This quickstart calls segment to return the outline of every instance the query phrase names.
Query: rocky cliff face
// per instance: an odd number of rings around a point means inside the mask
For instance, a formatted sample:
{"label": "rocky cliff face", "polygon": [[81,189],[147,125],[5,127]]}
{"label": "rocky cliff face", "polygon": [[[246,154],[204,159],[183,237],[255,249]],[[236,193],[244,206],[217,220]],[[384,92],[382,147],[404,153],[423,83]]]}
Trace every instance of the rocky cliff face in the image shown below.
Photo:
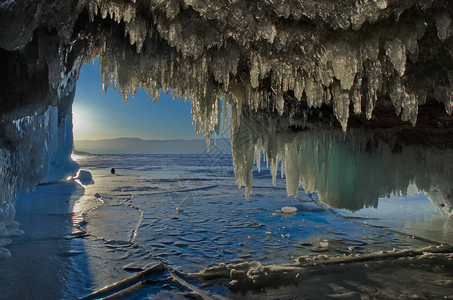
{"label": "rocky cliff face", "polygon": [[[43,179],[55,164],[70,165],[69,153],[72,145],[71,124],[71,105],[79,70],[83,62],[99,56],[105,89],[109,85],[120,89],[126,99],[142,86],[156,100],[161,89],[167,90],[171,88],[174,96],[191,99],[193,118],[197,129],[209,137],[212,132],[220,130],[222,117],[228,105],[235,114],[230,117],[239,121],[243,112],[256,118],[277,118],[283,131],[297,131],[313,127],[363,127],[382,128],[400,135],[409,143],[426,143],[451,146],[453,79],[453,8],[450,1],[380,0],[239,1],[231,0],[133,0],[129,1],[109,0],[19,1],[9,0],[0,2],[0,155],[2,159],[0,167],[0,223],[2,232],[15,193]],[[52,178],[64,175],[54,171]]]}

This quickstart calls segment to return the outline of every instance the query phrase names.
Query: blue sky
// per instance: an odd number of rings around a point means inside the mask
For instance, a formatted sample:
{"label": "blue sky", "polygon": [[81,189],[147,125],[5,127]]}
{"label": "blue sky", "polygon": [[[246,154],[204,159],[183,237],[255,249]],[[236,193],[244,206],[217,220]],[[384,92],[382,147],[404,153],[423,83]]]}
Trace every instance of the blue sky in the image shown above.
{"label": "blue sky", "polygon": [[147,92],[139,91],[134,98],[130,97],[126,104],[121,94],[110,86],[107,93],[103,93],[101,85],[101,77],[99,71],[99,63],[97,59],[93,63],[85,64],[82,68],[78,83],[73,107],[74,125],[74,136],[75,140],[92,139],[104,139],[122,137],[136,137],[144,139],[203,139],[202,134],[196,135],[191,117],[191,102],[184,103],[181,99],[172,100],[170,95],[163,93],[155,105],[148,97]]}

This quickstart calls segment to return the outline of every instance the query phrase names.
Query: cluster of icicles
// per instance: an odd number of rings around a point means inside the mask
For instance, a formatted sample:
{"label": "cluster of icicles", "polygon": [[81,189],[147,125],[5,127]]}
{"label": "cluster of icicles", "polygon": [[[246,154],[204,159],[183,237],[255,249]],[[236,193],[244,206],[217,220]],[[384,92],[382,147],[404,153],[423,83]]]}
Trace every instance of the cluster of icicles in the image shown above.
{"label": "cluster of icicles", "polygon": [[[435,10],[430,0],[416,6],[413,1],[345,1],[352,3],[335,4],[335,1],[289,1],[285,4],[276,4],[269,0],[247,5],[241,2],[221,1],[208,1],[211,5],[206,6],[206,1],[151,1],[146,4],[149,10],[145,15],[139,8],[142,2],[97,1],[88,3],[91,20],[99,16],[124,24],[124,32],[134,51],[104,36],[104,47],[92,53],[100,56],[105,89],[110,84],[119,85],[125,100],[139,88],[144,88],[156,102],[161,89],[171,90],[174,97],[191,100],[193,104],[193,119],[197,129],[207,135],[219,128],[220,99],[224,98],[240,108],[244,104],[256,111],[273,110],[282,115],[285,111],[285,99],[291,98],[306,102],[308,107],[315,108],[325,105],[330,106],[344,131],[347,127],[350,110],[357,114],[364,113],[368,119],[372,118],[374,108],[380,97],[391,99],[396,113],[405,121],[409,121],[415,126],[419,107],[430,97],[444,104],[447,114],[452,113],[453,75],[447,67],[423,69],[428,61],[452,60],[453,50],[448,41],[453,32],[453,27],[448,11]],[[432,41],[428,49],[425,40]]]}

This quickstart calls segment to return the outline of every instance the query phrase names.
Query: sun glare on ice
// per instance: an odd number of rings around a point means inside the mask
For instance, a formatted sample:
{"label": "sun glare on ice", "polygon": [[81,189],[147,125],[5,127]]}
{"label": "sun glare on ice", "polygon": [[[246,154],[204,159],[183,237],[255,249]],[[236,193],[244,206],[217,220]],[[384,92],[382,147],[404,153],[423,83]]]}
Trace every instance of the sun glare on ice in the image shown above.
{"label": "sun glare on ice", "polygon": [[86,120],[84,112],[82,110],[75,108],[73,110],[73,131],[74,135],[81,134],[86,126]]}

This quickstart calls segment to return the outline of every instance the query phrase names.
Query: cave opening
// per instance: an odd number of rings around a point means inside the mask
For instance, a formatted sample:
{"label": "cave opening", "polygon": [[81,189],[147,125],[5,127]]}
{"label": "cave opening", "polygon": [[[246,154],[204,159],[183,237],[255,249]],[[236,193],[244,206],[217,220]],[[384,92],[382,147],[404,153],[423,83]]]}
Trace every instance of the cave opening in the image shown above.
{"label": "cave opening", "polygon": [[[377,298],[450,297],[452,288],[453,140],[452,91],[453,41],[452,6],[446,1],[381,0],[375,1],[251,1],[63,1],[3,1],[0,8],[0,97],[0,298],[92,298],[109,297],[156,298],[199,297],[203,298],[348,297]],[[399,280],[388,280],[390,273]]]}

